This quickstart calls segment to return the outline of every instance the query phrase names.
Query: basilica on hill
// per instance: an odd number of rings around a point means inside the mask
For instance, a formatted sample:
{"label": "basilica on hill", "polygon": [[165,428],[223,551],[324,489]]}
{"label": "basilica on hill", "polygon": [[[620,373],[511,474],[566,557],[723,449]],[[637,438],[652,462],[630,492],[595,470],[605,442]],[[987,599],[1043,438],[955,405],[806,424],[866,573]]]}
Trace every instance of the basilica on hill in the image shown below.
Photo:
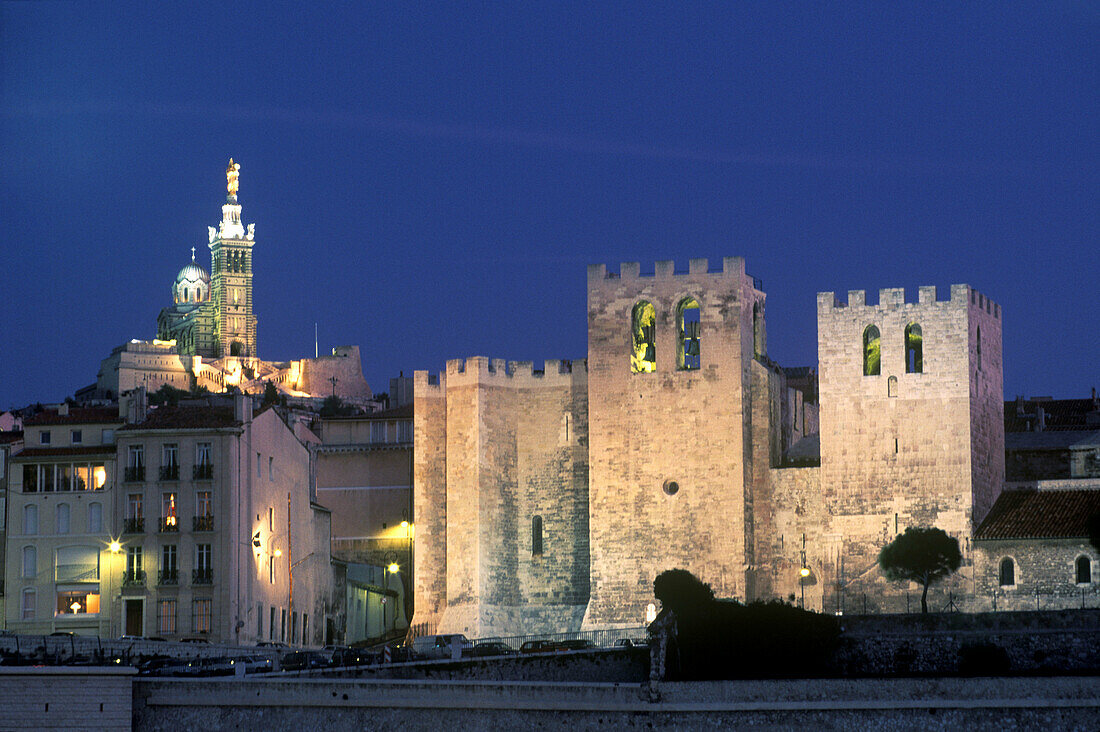
{"label": "basilica on hill", "polygon": [[350,402],[365,404],[373,395],[363,376],[358,346],[337,346],[329,355],[285,361],[260,360],[257,345],[257,318],[253,309],[253,250],[255,243],[255,223],[243,224],[238,198],[240,165],[231,158],[225,172],[227,194],[218,227],[208,226],[209,271],[196,261],[195,247],[191,247],[191,261],[180,270],[171,287],[172,304],[162,309],[157,319],[156,339],[148,340],[134,339],[115,348],[101,364],[96,384],[78,395],[111,398],[142,385],[152,392],[166,384],[181,389],[201,387],[215,393],[236,387],[247,393],[261,393],[270,382],[280,394],[299,399],[319,399],[332,394]]}

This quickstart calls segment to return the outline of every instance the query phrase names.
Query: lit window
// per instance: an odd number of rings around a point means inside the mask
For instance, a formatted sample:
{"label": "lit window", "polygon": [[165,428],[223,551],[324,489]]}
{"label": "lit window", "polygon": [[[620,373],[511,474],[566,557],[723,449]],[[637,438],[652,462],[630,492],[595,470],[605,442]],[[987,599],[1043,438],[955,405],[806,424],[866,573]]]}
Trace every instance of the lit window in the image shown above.
{"label": "lit window", "polygon": [[910,323],[904,330],[906,361],[906,373],[923,373],[923,343],[921,326],[916,323]]}
{"label": "lit window", "polygon": [[863,334],[863,376],[880,375],[880,352],[881,342],[879,329],[873,325],[869,325],[865,330]]}
{"label": "lit window", "polygon": [[76,591],[58,591],[57,596],[57,603],[55,611],[57,615],[74,614],[98,614],[100,610],[100,596],[98,592]]}
{"label": "lit window", "polygon": [[177,634],[177,602],[174,598],[168,600],[160,600],[158,603],[158,632],[162,634]]}
{"label": "lit window", "polygon": [[655,307],[647,301],[640,301],[633,307],[631,328],[632,340],[631,367],[633,373],[646,373],[656,371],[655,344]]}
{"label": "lit window", "polygon": [[193,600],[193,615],[192,628],[194,633],[210,633],[212,625],[212,599],[207,598]]}
{"label": "lit window", "polygon": [[677,349],[678,367],[683,370],[696,370],[700,368],[700,309],[698,303],[694,298],[688,297],[681,301],[677,308]]}

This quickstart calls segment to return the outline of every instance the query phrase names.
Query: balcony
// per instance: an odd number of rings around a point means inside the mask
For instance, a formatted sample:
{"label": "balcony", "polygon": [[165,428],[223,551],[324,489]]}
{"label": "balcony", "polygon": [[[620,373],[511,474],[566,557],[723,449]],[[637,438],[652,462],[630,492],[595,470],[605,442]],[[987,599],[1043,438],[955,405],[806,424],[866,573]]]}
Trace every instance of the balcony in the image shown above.
{"label": "balcony", "polygon": [[143,570],[128,570],[123,573],[122,585],[123,587],[144,585],[146,577],[146,572]]}
{"label": "balcony", "polygon": [[159,532],[163,533],[170,532],[179,532],[178,518],[174,516],[169,516],[167,517],[162,517],[159,521]]}
{"label": "balcony", "polygon": [[162,570],[158,571],[158,585],[165,586],[165,585],[172,586],[178,585],[178,569],[170,569],[168,570]]}
{"label": "balcony", "polygon": [[193,531],[195,532],[214,531],[214,518],[211,514],[204,516],[193,516]]}
{"label": "balcony", "polygon": [[161,481],[178,481],[180,472],[178,464],[162,465],[159,470],[159,477]]}
{"label": "balcony", "polygon": [[213,480],[213,466],[208,463],[206,464],[193,465],[193,480]]}
{"label": "balcony", "polygon": [[138,465],[136,466],[127,466],[124,471],[124,482],[143,482],[145,479],[145,469],[144,465]]}
{"label": "balcony", "polygon": [[123,533],[125,534],[144,533],[144,520],[141,516],[136,518],[127,518],[124,520]]}
{"label": "balcony", "polygon": [[212,568],[201,568],[199,569],[194,569],[192,573],[192,585],[212,585]]}

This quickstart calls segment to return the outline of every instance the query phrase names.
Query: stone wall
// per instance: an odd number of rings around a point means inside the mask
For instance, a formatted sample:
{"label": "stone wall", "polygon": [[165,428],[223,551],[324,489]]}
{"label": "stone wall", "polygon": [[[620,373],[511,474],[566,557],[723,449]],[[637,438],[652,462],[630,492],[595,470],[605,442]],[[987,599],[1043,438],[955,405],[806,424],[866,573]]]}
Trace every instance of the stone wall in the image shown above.
{"label": "stone wall", "polygon": [[[425,586],[445,582],[445,600],[435,596],[417,617],[415,623],[439,621],[439,632],[458,632],[475,636],[575,630],[588,598],[587,391],[585,371],[567,362],[547,361],[545,370],[535,371],[531,364],[474,357],[464,361],[451,361],[438,386],[428,384],[427,376],[417,373],[415,421],[416,459],[415,488],[418,512],[427,500],[444,500],[445,514],[433,514],[428,529],[436,535],[445,530],[446,554],[444,571],[417,561]],[[422,440],[442,438],[446,449],[441,455],[424,443],[425,457],[421,455]],[[535,544],[536,522],[541,526],[541,548]],[[420,520],[417,546],[424,542]],[[433,401],[443,401],[445,406],[432,408]],[[430,411],[421,415],[421,403]]]}
{"label": "stone wall", "polygon": [[[1046,540],[982,541],[974,542],[974,590],[968,606],[975,610],[1022,610],[1100,607],[1100,556],[1086,539],[1050,539]],[[1081,556],[1088,557],[1090,564],[1090,583],[1076,583],[1075,561]],[[1015,585],[1000,586],[1000,563],[1006,558],[1013,560]]]}

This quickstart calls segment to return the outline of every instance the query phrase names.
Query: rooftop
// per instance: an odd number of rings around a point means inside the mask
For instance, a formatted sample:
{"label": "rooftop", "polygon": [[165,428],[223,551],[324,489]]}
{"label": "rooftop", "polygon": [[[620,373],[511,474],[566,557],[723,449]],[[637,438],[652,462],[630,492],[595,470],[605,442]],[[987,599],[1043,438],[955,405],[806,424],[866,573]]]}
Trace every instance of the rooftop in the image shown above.
{"label": "rooftop", "polygon": [[223,407],[161,406],[149,412],[143,422],[127,425],[121,430],[178,429],[215,429],[241,426],[241,422],[237,420],[232,407]]}
{"label": "rooftop", "polygon": [[975,534],[975,540],[1051,539],[1088,538],[1087,522],[1089,517],[1100,510],[1100,489],[1070,489],[1045,491],[1023,490],[1012,490],[1003,492]]}
{"label": "rooftop", "polygon": [[115,423],[120,423],[124,421],[119,415],[118,407],[96,407],[94,408],[71,408],[68,414],[62,414],[52,411],[44,411],[24,419],[24,426],[36,426],[70,424]]}
{"label": "rooftop", "polygon": [[33,458],[68,456],[113,456],[117,449],[115,445],[95,445],[91,446],[53,447],[38,447],[25,449],[12,459],[23,460]]}

